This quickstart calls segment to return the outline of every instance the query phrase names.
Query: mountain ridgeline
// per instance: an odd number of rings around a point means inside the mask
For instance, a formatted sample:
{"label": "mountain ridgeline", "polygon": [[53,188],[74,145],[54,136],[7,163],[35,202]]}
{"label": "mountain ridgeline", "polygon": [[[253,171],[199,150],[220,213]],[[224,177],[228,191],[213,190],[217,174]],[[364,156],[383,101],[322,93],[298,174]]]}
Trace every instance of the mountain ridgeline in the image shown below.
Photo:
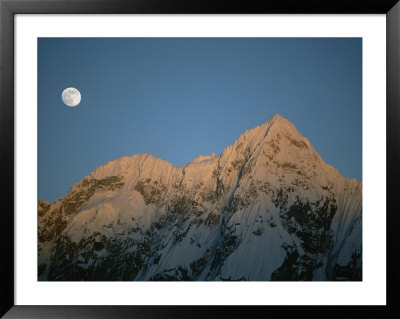
{"label": "mountain ridgeline", "polygon": [[66,196],[53,203],[40,200],[38,206],[38,279],[42,281],[215,281],[245,281],[362,280],[362,183],[342,176],[334,167],[325,163],[307,139],[300,134],[292,123],[276,114],[269,121],[244,133],[234,144],[227,147],[221,155],[200,156],[186,165],[175,167],[168,162],[146,153],[120,158],[98,168],[71,188]]}

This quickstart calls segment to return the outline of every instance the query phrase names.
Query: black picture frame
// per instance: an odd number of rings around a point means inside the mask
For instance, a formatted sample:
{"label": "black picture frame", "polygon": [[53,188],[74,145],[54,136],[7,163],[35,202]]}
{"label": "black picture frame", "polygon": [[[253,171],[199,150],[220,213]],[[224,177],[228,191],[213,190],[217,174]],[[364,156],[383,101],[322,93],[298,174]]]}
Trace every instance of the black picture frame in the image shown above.
{"label": "black picture frame", "polygon": [[[1,194],[1,228],[0,235],[2,246],[1,252],[0,273],[1,304],[0,313],[5,318],[160,318],[164,317],[201,318],[212,316],[220,318],[236,316],[245,317],[260,314],[264,317],[276,315],[283,316],[309,317],[318,316],[341,318],[356,318],[368,315],[377,318],[399,318],[399,273],[396,266],[400,252],[397,246],[399,242],[399,221],[397,207],[397,190],[396,183],[399,179],[398,166],[399,161],[400,109],[400,5],[397,0],[289,0],[245,1],[153,0],[33,0],[0,0],[1,47],[0,52],[1,67],[0,74],[0,177],[3,187]],[[386,35],[387,69],[386,143],[387,149],[387,200],[386,204],[387,232],[387,305],[383,306],[196,306],[15,306],[14,301],[14,171],[14,20],[14,14],[40,14],[119,14],[123,13],[184,14],[276,14],[280,13],[291,14],[307,13],[311,14],[385,14],[387,23]]]}

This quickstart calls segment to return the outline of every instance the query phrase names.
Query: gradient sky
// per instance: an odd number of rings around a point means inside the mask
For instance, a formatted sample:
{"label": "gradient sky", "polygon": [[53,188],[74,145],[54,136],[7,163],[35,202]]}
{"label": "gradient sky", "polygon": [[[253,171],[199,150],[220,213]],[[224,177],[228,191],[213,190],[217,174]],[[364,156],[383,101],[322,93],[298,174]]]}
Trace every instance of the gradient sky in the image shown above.
{"label": "gradient sky", "polygon": [[[220,154],[225,147],[233,143],[243,132],[267,121],[274,113],[278,113],[294,123],[301,134],[307,137],[326,162],[336,167],[342,175],[362,179],[362,40],[358,38],[295,39],[285,38],[182,39],[134,38],[108,39],[64,38],[60,39],[40,38],[38,44],[38,197],[52,202],[66,194],[71,186],[96,168],[117,157],[146,152],[162,158],[179,167],[200,155]],[[81,91],[82,102],[75,108],[67,107],[61,100],[62,90],[72,86]]]}

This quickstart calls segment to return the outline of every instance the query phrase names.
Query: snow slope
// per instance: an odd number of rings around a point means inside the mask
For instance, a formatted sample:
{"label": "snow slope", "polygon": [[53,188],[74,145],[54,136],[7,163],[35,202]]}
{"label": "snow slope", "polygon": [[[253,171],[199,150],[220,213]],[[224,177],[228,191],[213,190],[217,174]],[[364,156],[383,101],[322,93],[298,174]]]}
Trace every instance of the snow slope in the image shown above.
{"label": "snow slope", "polygon": [[120,158],[98,168],[71,188],[67,195],[54,203],[39,202],[39,280],[302,280],[361,280],[362,264],[361,220],[362,202],[362,183],[342,176],[335,168],[325,163],[306,138],[299,133],[293,124],[276,113],[269,121],[242,134],[234,144],[227,147],[221,155],[200,156],[182,167],[175,167],[166,161],[148,154],[141,154]]}

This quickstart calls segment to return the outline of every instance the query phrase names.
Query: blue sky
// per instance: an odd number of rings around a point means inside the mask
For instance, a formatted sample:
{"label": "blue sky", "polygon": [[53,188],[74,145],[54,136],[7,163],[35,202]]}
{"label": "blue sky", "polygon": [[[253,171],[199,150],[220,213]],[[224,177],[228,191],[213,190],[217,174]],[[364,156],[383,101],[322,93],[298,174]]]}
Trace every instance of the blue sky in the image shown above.
{"label": "blue sky", "polygon": [[[362,40],[358,38],[293,39],[289,38],[176,39],[142,38],[98,39],[76,38],[40,38],[38,43],[38,197],[52,202],[66,194],[69,188],[96,168],[117,157],[146,152],[162,158],[179,167],[200,155],[219,154],[245,131],[267,121],[274,113],[278,113],[294,123],[302,135],[307,137],[326,162],[338,168],[341,175],[362,179]],[[82,94],[82,102],[75,108],[68,107],[61,101],[61,92],[68,87],[76,87]]]}

